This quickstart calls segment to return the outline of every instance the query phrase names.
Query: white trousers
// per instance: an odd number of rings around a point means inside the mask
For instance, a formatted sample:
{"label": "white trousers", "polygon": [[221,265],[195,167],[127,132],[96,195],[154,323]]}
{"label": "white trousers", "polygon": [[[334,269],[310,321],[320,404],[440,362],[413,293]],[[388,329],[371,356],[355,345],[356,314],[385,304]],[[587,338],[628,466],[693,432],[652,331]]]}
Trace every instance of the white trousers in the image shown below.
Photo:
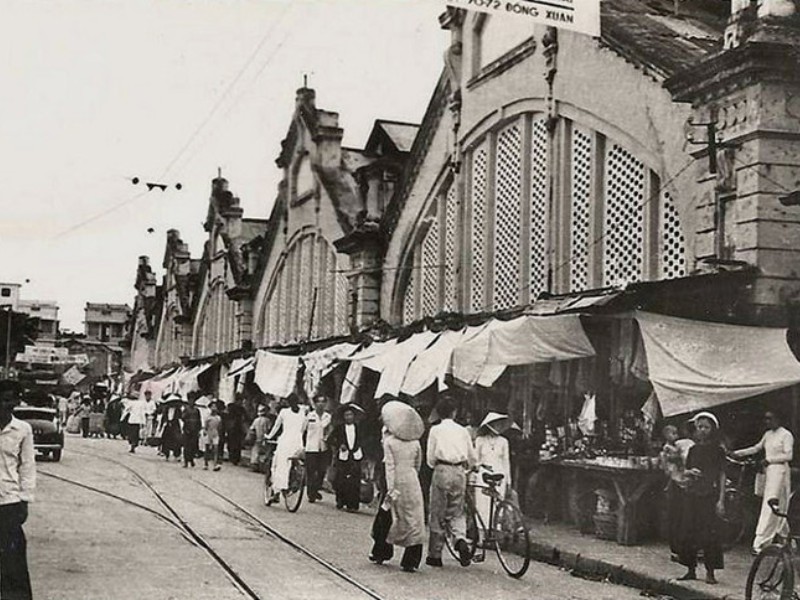
{"label": "white trousers", "polygon": [[790,481],[790,468],[788,464],[773,464],[767,466],[761,511],[752,548],[758,552],[771,543],[775,535],[787,536],[789,532],[789,526],[787,520],[774,514],[767,502],[774,497],[779,500],[779,512],[786,512],[788,508],[791,488]]}

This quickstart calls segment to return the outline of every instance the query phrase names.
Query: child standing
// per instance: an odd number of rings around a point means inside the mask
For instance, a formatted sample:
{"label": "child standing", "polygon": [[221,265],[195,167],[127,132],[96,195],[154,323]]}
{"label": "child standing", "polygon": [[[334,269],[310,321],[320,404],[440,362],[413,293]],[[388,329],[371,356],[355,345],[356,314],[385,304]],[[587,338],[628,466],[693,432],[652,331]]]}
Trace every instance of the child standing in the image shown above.
{"label": "child standing", "polygon": [[204,469],[207,470],[210,461],[213,456],[214,464],[213,471],[219,471],[221,467],[219,449],[220,435],[222,420],[219,414],[218,408],[216,403],[212,403],[210,407],[211,413],[207,419],[203,429],[205,441],[204,452]]}

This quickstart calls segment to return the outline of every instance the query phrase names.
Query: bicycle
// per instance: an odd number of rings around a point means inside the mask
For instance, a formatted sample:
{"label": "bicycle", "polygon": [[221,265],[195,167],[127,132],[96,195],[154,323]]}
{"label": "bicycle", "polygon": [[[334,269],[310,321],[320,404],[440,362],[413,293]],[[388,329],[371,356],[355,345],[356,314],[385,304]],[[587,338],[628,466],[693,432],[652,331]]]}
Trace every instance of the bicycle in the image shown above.
{"label": "bicycle", "polygon": [[[290,513],[294,513],[298,511],[302,503],[306,486],[306,469],[305,460],[301,455],[290,458],[291,464],[289,476],[288,488],[281,491],[285,506]],[[271,506],[274,502],[275,494],[273,491],[271,481],[271,468],[274,457],[274,452],[277,445],[276,441],[268,440],[265,462],[264,495],[264,502],[266,506]]]}
{"label": "bicycle", "polygon": [[[529,568],[531,552],[529,534],[520,510],[513,504],[502,498],[498,489],[505,475],[498,473],[482,473],[482,483],[469,483],[466,488],[473,492],[466,494],[465,509],[467,524],[467,536],[470,547],[471,559],[481,562],[485,559],[487,550],[494,550],[502,567],[508,575],[514,578],[521,578]],[[491,526],[487,528],[475,504],[474,493],[483,493],[490,498],[488,519]],[[446,529],[445,541],[449,552],[457,561],[459,556],[456,550],[456,541],[449,526]]]}
{"label": "bicycle", "polygon": [[[749,571],[746,586],[746,600],[800,600],[800,595],[794,591],[795,575],[793,564],[797,554],[794,548],[800,540],[800,536],[793,535],[791,529],[786,539],[779,542],[774,542],[761,551],[755,559]],[[785,518],[791,524],[788,513],[780,512],[778,498],[769,499],[768,504],[775,515],[781,518]]]}
{"label": "bicycle", "polygon": [[729,550],[751,534],[754,528],[760,500],[754,493],[754,478],[749,475],[758,464],[756,460],[752,459],[737,460],[729,456],[725,458],[728,463],[735,471],[732,477],[726,477],[725,500],[725,513],[723,517],[722,545],[724,550]]}

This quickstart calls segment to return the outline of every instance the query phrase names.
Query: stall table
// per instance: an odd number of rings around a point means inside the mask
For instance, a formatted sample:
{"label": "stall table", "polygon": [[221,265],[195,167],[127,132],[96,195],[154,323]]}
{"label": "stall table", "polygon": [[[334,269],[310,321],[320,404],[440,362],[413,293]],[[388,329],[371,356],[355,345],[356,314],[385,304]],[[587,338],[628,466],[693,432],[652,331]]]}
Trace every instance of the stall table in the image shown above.
{"label": "stall table", "polygon": [[588,475],[593,480],[601,480],[611,482],[616,493],[618,503],[617,512],[617,543],[625,545],[634,545],[640,542],[640,533],[638,529],[638,512],[640,500],[647,491],[664,484],[664,474],[658,470],[632,466],[606,465],[591,459],[559,459],[549,464],[565,470],[568,479],[574,484],[583,483]]}

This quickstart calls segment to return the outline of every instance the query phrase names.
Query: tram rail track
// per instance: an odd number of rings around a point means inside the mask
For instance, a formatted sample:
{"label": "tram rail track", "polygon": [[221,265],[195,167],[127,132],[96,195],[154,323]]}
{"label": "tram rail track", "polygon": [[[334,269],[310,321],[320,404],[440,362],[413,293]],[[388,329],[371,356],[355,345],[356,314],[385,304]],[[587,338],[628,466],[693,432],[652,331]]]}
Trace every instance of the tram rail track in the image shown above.
{"label": "tram rail track", "polygon": [[[143,510],[176,529],[186,541],[206,552],[210,557],[225,573],[228,578],[241,594],[253,600],[263,599],[244,579],[213,547],[200,532],[196,530],[148,479],[134,468],[121,461],[89,452],[71,450],[72,453],[88,456],[120,466],[132,475],[135,480],[146,489],[170,516],[164,514],[141,503],[97,487],[46,471],[40,470],[43,475],[117,500],[136,508]],[[268,537],[276,540],[311,560],[341,580],[374,600],[387,600],[374,590],[363,584],[327,560],[282,533],[246,508],[218,490],[191,477],[192,482],[200,486],[248,518],[246,520],[238,518],[234,514],[223,512],[228,517],[255,527]]]}

